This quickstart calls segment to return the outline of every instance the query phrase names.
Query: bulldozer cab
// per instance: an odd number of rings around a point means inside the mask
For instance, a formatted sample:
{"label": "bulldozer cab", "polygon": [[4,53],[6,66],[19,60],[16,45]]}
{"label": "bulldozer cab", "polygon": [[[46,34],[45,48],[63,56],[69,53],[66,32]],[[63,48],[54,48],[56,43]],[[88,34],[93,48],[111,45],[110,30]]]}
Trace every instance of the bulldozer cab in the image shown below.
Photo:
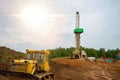
{"label": "bulldozer cab", "polygon": [[44,50],[38,50],[40,51],[36,50],[27,50],[29,49],[26,50],[27,54],[27,59],[30,60],[35,60],[40,64],[45,63],[43,62],[48,61],[48,58],[49,52]]}
{"label": "bulldozer cab", "polygon": [[42,63],[43,63],[44,59],[44,54],[41,53],[41,54],[38,52],[28,52],[27,50],[27,59],[30,60],[37,60],[39,64]]}
{"label": "bulldozer cab", "polygon": [[48,57],[50,53],[50,52],[46,50],[31,50],[27,49],[26,51],[27,53],[27,58],[28,60],[32,60],[36,61],[38,66],[39,66],[41,70],[48,72],[49,72],[50,68],[49,65],[49,59],[48,61],[49,57]]}
{"label": "bulldozer cab", "polygon": [[38,54],[34,53],[30,54],[32,53],[27,53],[27,59],[30,60],[37,60],[39,64],[42,64],[44,60],[44,54]]}

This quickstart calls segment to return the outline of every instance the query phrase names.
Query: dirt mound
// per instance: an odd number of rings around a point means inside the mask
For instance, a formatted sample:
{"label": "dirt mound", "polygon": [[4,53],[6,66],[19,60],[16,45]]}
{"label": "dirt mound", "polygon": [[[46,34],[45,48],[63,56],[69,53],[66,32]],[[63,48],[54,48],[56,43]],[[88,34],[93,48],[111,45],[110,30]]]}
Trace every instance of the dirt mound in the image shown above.
{"label": "dirt mound", "polygon": [[25,58],[25,54],[21,53],[23,52],[18,52],[9,48],[8,48],[4,46],[0,46],[0,70],[8,70],[12,60],[15,59],[21,59]]}
{"label": "dirt mound", "polygon": [[96,62],[82,61],[78,59],[68,59],[62,58],[60,59],[56,59],[52,60],[55,61],[51,63],[53,73],[55,74],[55,80],[120,80],[120,73],[119,75],[120,70],[119,65],[115,63],[104,63]]}

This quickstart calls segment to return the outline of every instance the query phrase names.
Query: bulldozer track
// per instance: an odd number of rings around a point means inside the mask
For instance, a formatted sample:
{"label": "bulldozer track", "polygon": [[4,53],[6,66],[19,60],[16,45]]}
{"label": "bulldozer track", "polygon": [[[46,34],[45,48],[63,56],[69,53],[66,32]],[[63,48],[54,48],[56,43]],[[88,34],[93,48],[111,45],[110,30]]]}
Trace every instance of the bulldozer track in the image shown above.
{"label": "bulldozer track", "polygon": [[13,72],[2,70],[0,70],[0,75],[12,78],[21,78],[27,80],[27,79],[30,80],[28,79],[33,80],[38,80],[38,78],[33,76],[29,74],[19,73]]}
{"label": "bulldozer track", "polygon": [[46,74],[47,73],[43,74],[40,73],[35,75],[34,76],[29,74],[23,73],[9,72],[11,71],[0,70],[0,75],[10,78],[10,80],[17,80],[15,79],[20,80],[54,80],[54,75],[52,73]]}

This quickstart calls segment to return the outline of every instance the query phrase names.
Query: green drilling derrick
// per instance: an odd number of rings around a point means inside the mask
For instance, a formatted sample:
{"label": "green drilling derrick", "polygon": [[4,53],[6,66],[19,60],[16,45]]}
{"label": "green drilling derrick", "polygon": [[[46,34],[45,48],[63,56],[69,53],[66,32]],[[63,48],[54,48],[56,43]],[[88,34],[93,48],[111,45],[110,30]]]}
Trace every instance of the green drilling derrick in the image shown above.
{"label": "green drilling derrick", "polygon": [[81,54],[80,43],[80,34],[84,32],[84,29],[82,28],[80,28],[80,23],[79,16],[79,12],[76,12],[76,28],[74,30],[76,41],[76,46],[75,51],[73,51],[72,59],[73,58],[81,58]]}

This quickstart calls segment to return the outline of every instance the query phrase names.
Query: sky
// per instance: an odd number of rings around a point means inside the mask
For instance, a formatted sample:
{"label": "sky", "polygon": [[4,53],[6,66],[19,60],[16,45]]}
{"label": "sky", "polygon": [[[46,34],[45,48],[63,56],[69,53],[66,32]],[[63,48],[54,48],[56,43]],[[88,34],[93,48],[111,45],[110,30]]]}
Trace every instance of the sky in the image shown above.
{"label": "sky", "polygon": [[68,48],[71,47],[75,47],[75,35],[73,31],[75,29],[76,25],[76,11],[79,11],[80,15],[80,27],[84,29],[84,31],[81,35],[81,46],[83,46],[87,48],[91,48],[100,49],[98,48],[113,49],[120,48],[120,4],[120,0],[0,0],[0,46],[5,46],[15,50],[24,52],[27,49],[52,49],[60,47]]}

